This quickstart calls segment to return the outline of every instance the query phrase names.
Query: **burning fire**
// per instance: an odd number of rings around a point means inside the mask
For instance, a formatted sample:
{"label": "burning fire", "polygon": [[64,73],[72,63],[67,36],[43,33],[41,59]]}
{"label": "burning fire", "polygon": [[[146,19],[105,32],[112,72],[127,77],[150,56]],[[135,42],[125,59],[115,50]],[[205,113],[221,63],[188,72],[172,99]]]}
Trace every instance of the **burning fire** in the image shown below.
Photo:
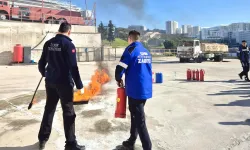
{"label": "burning fire", "polygon": [[80,91],[75,92],[74,95],[74,102],[84,101],[88,101],[89,100],[100,93],[102,89],[102,86],[110,81],[110,76],[108,75],[108,71],[105,69],[98,69],[94,72],[96,73],[91,77],[91,81],[89,85],[89,86],[84,88],[84,94],[82,95],[81,96]]}

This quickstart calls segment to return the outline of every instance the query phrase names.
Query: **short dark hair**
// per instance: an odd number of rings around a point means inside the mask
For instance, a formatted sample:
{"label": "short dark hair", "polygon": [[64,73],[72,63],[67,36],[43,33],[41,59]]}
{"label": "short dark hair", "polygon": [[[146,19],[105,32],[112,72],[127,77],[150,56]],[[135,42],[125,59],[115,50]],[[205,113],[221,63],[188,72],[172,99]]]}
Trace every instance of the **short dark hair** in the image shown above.
{"label": "short dark hair", "polygon": [[61,33],[65,33],[69,31],[70,29],[71,31],[71,24],[68,23],[68,22],[65,22],[61,23],[61,24],[59,28],[59,32]]}
{"label": "short dark hair", "polygon": [[246,41],[247,40],[243,40],[242,43],[245,43]]}
{"label": "short dark hair", "polygon": [[137,31],[135,30],[133,30],[129,32],[129,34],[130,38],[134,41],[139,40],[140,37],[140,33]]}

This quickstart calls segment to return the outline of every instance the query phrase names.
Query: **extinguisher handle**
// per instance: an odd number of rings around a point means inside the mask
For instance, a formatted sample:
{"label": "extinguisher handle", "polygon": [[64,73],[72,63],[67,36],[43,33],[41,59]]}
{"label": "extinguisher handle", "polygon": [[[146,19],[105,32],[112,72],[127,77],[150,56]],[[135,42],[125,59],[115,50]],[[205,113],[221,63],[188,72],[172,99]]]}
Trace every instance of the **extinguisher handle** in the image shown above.
{"label": "extinguisher handle", "polygon": [[121,88],[124,87],[125,87],[123,80],[121,79],[119,83],[117,80],[117,86]]}

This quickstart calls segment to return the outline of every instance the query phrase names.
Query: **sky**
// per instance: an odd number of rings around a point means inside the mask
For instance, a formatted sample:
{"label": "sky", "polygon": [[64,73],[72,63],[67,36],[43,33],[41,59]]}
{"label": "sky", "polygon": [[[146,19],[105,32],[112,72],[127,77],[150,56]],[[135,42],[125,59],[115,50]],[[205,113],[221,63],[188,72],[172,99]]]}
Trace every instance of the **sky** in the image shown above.
{"label": "sky", "polygon": [[[184,24],[205,27],[211,27],[221,25],[226,25],[231,23],[242,22],[250,22],[250,1],[248,0],[185,0],[87,0],[88,9],[92,9],[95,1],[96,3],[96,10],[97,26],[101,21],[106,25],[110,19],[117,27],[128,27],[128,25],[145,25],[147,28],[152,29],[156,28],[159,29],[165,29],[165,22],[169,20],[176,21],[179,23],[179,27]],[[85,0],[72,0],[72,4],[73,3],[85,9]]]}

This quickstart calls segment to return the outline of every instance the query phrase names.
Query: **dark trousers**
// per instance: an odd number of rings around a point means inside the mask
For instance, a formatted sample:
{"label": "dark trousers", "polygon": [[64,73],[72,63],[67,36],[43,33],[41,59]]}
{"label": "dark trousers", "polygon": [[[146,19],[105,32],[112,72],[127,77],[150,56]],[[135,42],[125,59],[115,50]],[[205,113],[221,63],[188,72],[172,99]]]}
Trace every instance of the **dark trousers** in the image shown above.
{"label": "dark trousers", "polygon": [[57,104],[59,100],[60,99],[63,112],[64,130],[67,144],[74,144],[76,143],[75,130],[75,117],[76,117],[73,105],[73,85],[58,85],[46,83],[46,92],[47,96],[45,108],[43,118],[40,129],[39,133],[38,138],[41,141],[46,141],[48,140],[51,133],[52,126],[54,114],[55,113]]}
{"label": "dark trousers", "polygon": [[243,70],[240,74],[241,76],[245,75],[246,77],[247,78],[248,78],[249,66],[249,62],[241,61],[242,66]]}
{"label": "dark trousers", "polygon": [[142,146],[144,150],[151,150],[152,148],[152,144],[149,135],[146,125],[145,119],[144,106],[146,102],[146,100],[136,100],[132,98],[129,97],[129,108],[131,115],[131,126],[130,135],[131,133],[130,140],[134,142],[135,142],[139,134],[140,139],[142,143]]}

